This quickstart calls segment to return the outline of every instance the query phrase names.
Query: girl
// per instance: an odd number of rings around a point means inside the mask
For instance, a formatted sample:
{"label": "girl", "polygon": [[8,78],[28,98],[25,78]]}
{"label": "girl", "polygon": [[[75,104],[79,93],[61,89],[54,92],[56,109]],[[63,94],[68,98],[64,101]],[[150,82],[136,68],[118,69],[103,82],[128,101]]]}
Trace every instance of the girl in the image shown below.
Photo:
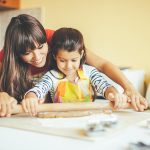
{"label": "girl", "polygon": [[52,38],[50,46],[51,48],[51,54],[52,68],[53,70],[48,71],[41,79],[39,83],[35,85],[35,87],[29,90],[26,94],[24,99],[22,103],[24,110],[32,115],[36,115],[37,111],[38,100],[44,98],[48,91],[50,91],[53,102],[61,103],[66,102],[87,102],[92,101],[92,85],[97,92],[105,97],[105,98],[115,102],[115,108],[121,108],[125,105],[127,101],[127,97],[123,94],[119,94],[116,89],[109,84],[104,78],[101,73],[96,70],[96,68],[90,66],[84,65],[86,54],[86,49],[84,43],[82,34],[78,30],[70,28],[62,28],[55,31],[55,32]]}
{"label": "girl", "polygon": [[[49,64],[50,56],[50,52],[48,51],[48,47],[47,42],[50,42],[52,36],[54,32],[53,30],[45,30],[39,21],[35,18],[29,15],[25,14],[20,15],[12,18],[6,30],[4,46],[2,51],[0,53],[0,64],[1,68],[0,77],[0,116],[10,116],[12,107],[18,102],[19,104],[22,100],[23,96],[27,90],[29,90],[38,78],[50,69],[50,62]],[[113,80],[119,84],[124,88],[124,93],[126,94],[136,110],[142,111],[147,108],[147,103],[143,97],[136,91],[132,85],[121,72],[119,69],[106,60],[95,55],[89,51],[87,51],[86,60],[87,63],[94,66],[111,78]]]}

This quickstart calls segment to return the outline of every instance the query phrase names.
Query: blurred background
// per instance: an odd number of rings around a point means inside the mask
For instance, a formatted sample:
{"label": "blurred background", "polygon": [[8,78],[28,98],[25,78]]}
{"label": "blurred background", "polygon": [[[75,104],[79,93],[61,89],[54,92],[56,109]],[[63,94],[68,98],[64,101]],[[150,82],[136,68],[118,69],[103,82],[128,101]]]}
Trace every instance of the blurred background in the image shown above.
{"label": "blurred background", "polygon": [[[98,55],[105,58],[120,67],[129,67],[133,69],[140,69],[144,70],[145,74],[145,80],[147,84],[150,80],[150,15],[150,0],[10,0],[13,4],[15,1],[19,1],[19,7],[16,7],[15,10],[9,9],[11,7],[1,7],[0,12],[0,23],[1,33],[0,37],[1,41],[0,45],[2,48],[5,29],[10,20],[10,18],[14,15],[22,13],[27,13],[32,15],[39,19],[42,23],[45,28],[53,29],[55,30],[61,27],[71,27],[76,28],[82,32],[86,43],[86,47]],[[0,2],[3,1],[5,0],[0,0]]]}

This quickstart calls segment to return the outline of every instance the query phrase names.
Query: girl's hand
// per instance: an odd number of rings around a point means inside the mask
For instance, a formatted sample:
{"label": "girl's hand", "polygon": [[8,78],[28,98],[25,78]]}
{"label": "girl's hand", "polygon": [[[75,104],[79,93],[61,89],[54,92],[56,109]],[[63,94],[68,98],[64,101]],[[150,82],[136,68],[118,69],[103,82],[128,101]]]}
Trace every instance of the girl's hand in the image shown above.
{"label": "girl's hand", "polygon": [[143,110],[148,108],[148,103],[146,99],[132,87],[133,88],[129,88],[124,91],[124,94],[128,96],[128,102],[131,102],[131,104],[136,111],[145,111]]}
{"label": "girl's hand", "polygon": [[36,94],[32,92],[27,92],[29,93],[26,93],[23,100],[22,101],[22,105],[25,112],[30,114],[31,116],[35,116],[37,113],[38,104],[40,103],[41,105],[44,101],[44,99],[40,99],[40,101],[37,97]]}
{"label": "girl's hand", "polygon": [[29,93],[25,93],[27,94],[25,95],[23,100],[22,101],[22,105],[25,112],[31,114],[29,115],[34,116],[38,113],[37,112],[38,103],[42,103],[44,101],[42,100],[38,100],[38,99],[35,93],[31,92],[27,92]]}
{"label": "girl's hand", "polygon": [[35,98],[29,97],[31,98],[26,98],[22,100],[22,105],[25,112],[30,114],[31,116],[35,116],[37,114],[38,100],[39,99]]}
{"label": "girl's hand", "polygon": [[9,95],[5,92],[0,92],[0,117],[6,117],[4,116],[9,117],[10,117],[12,112],[12,110],[17,104],[17,100]]}
{"label": "girl's hand", "polygon": [[113,102],[114,102],[114,109],[121,109],[126,107],[128,100],[126,95],[118,93],[110,93],[109,92],[108,97],[107,99]]}

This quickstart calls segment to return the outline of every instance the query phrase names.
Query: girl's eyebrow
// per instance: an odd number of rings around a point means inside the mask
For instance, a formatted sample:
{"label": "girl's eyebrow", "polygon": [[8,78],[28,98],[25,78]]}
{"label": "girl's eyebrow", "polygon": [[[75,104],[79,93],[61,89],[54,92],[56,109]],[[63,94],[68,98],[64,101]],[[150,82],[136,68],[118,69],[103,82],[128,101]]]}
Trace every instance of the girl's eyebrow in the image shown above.
{"label": "girl's eyebrow", "polygon": [[[63,59],[66,60],[66,59],[62,57],[58,57],[59,59]],[[76,58],[70,58],[73,59],[77,59],[79,57],[74,57]]]}
{"label": "girl's eyebrow", "polygon": [[79,57],[74,57],[76,58],[71,58],[73,59],[77,59]]}

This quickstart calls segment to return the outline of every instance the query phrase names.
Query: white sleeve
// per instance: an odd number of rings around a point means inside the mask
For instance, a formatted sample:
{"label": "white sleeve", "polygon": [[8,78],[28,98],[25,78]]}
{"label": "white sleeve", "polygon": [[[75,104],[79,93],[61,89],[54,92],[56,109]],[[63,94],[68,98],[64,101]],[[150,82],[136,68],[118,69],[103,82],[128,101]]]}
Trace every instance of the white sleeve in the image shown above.
{"label": "white sleeve", "polygon": [[104,94],[105,96],[105,92],[107,88],[112,86],[109,82],[103,75],[104,74],[100,72],[94,67],[86,65],[84,65],[84,70],[86,70],[86,73],[89,77],[93,87],[94,87],[94,88],[96,92],[104,97],[105,97]]}
{"label": "white sleeve", "polygon": [[44,75],[43,75],[39,82],[31,89],[28,91],[27,91],[25,95],[29,92],[34,92],[39,100],[40,99],[41,99],[45,97],[45,96],[48,92],[53,86],[53,83],[50,72],[48,72]]}

